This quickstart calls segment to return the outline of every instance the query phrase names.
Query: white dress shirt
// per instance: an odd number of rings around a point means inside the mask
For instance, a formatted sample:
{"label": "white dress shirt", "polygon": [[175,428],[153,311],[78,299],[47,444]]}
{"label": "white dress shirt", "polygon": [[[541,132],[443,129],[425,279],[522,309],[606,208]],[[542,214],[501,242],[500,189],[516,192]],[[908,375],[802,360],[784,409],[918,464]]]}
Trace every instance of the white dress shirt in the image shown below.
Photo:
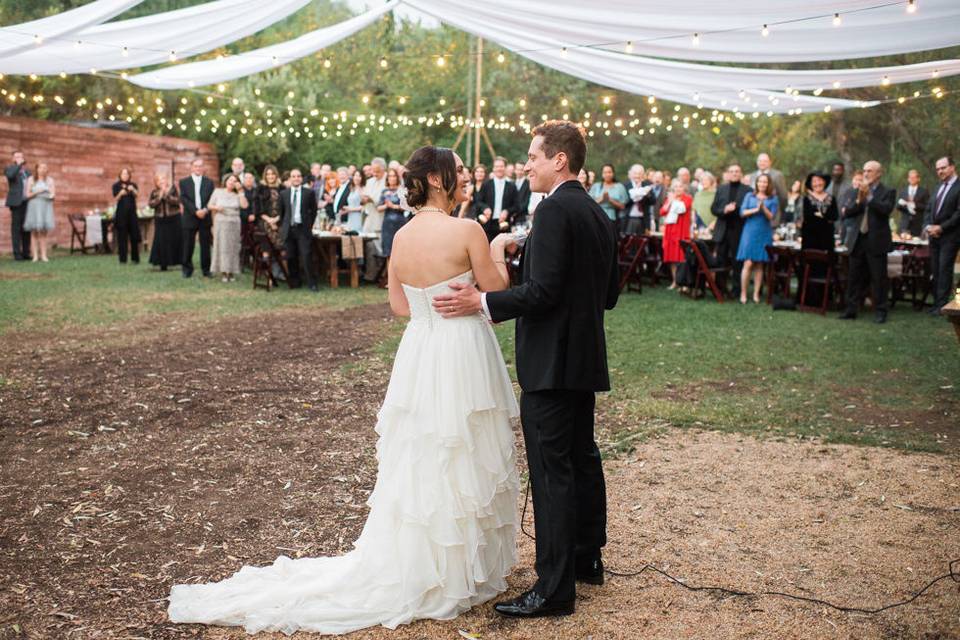
{"label": "white dress shirt", "polygon": [[502,211],[503,207],[502,206],[506,180],[505,178],[497,178],[493,178],[495,190],[495,198],[493,214],[494,217],[498,217]]}
{"label": "white dress shirt", "polygon": [[300,208],[301,200],[301,187],[293,187],[291,196],[292,218],[292,224],[297,225],[302,223]]}
{"label": "white dress shirt", "polygon": [[201,200],[201,189],[202,177],[192,173],[193,184],[194,182],[194,188],[195,206],[197,210],[202,209]]}

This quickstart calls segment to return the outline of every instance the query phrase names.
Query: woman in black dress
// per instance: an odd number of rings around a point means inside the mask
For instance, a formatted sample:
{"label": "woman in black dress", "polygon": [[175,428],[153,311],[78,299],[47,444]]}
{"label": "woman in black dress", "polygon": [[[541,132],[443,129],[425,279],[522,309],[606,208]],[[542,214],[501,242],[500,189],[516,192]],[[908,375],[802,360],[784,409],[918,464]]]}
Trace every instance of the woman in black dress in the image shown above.
{"label": "woman in black dress", "polygon": [[166,174],[156,174],[154,181],[155,187],[149,195],[149,205],[154,211],[154,237],[149,260],[150,264],[159,267],[161,271],[167,271],[169,266],[176,266],[181,265],[180,197],[176,186],[171,186]]}
{"label": "woman in black dress", "polygon": [[115,203],[114,227],[120,263],[127,263],[129,241],[130,256],[132,264],[139,264],[139,247],[141,239],[137,214],[137,205],[138,187],[132,180],[132,173],[129,168],[125,167],[119,171],[118,181],[113,184],[112,191]]}
{"label": "woman in black dress", "polygon": [[486,165],[478,164],[473,169],[472,178],[468,187],[468,199],[461,203],[459,210],[457,213],[458,217],[476,220],[483,211],[486,206],[479,198],[480,191],[486,179],[487,173]]}
{"label": "woman in black dress", "polygon": [[[806,192],[802,200],[800,223],[802,237],[801,251],[812,249],[828,252],[832,262],[834,250],[834,225],[839,216],[837,205],[830,193],[826,190],[831,180],[831,176],[818,172],[813,172],[807,176],[805,183]],[[823,293],[820,284],[810,283],[807,287],[805,303],[810,306],[819,306],[818,301],[822,300]],[[827,266],[818,262],[811,265],[809,276],[813,278],[824,278]],[[801,252],[800,269],[801,278],[804,271],[804,263]],[[802,292],[803,285],[801,281],[800,290]]]}
{"label": "woman in black dress", "polygon": [[[263,242],[270,245],[260,247],[263,256],[268,257],[271,252],[271,245],[274,250],[280,251],[284,248],[280,237],[281,199],[280,193],[283,188],[280,174],[274,165],[268,163],[263,170],[261,182],[257,187],[254,202],[254,217],[259,230],[265,234]],[[271,271],[275,280],[285,280],[284,272],[277,262],[271,262]]]}

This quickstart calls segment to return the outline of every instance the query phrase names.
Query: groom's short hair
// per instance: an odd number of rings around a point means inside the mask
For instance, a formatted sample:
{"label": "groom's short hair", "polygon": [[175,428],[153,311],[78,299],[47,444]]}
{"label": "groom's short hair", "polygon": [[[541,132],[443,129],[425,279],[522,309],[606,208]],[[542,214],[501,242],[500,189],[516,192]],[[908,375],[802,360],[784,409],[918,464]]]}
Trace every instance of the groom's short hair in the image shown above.
{"label": "groom's short hair", "polygon": [[534,137],[539,136],[543,138],[542,148],[547,158],[552,158],[559,152],[564,152],[568,160],[568,168],[571,173],[576,174],[581,170],[585,162],[586,150],[586,137],[584,129],[570,121],[562,120],[550,120],[534,128],[532,133]]}

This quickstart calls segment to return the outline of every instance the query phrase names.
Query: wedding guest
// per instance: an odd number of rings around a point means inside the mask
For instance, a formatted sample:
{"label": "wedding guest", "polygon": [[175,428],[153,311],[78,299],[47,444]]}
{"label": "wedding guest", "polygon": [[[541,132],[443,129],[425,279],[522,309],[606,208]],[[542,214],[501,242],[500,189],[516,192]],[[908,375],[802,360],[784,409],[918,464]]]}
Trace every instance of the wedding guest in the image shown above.
{"label": "wedding guest", "polygon": [[581,169],[578,173],[577,179],[586,192],[589,190],[588,179],[588,175],[585,169]]}
{"label": "wedding guest", "polygon": [[479,195],[487,176],[487,167],[483,164],[477,164],[473,169],[470,181],[467,187],[467,192],[468,196],[467,200],[460,204],[457,213],[458,217],[477,220],[482,213],[485,206]]}
{"label": "wedding guest", "polygon": [[714,175],[707,171],[702,171],[700,175],[700,189],[693,198],[693,208],[696,217],[695,224],[698,229],[706,228],[713,231],[716,219],[712,211],[712,206],[716,195],[717,181]]}
{"label": "wedding guest", "polygon": [[242,227],[252,229],[256,222],[255,200],[256,198],[256,179],[253,173],[247,172],[242,175],[241,183],[242,182],[244,196],[247,201],[247,206],[242,208],[240,212]]}
{"label": "wedding guest", "polygon": [[312,230],[317,214],[317,201],[313,191],[302,186],[302,175],[298,167],[290,170],[290,187],[281,193],[281,235],[286,251],[290,282],[293,289],[301,285],[301,273],[305,273],[310,291],[318,292],[317,277],[312,252],[313,238]]}
{"label": "wedding guest", "polygon": [[779,222],[786,224],[797,222],[800,220],[803,206],[803,199],[802,184],[800,180],[795,180],[792,185],[788,193],[786,203],[783,214]]}
{"label": "wedding guest", "polygon": [[226,173],[221,177],[220,184],[224,185],[227,178],[231,175],[238,176],[242,180],[245,170],[245,165],[243,159],[239,157],[236,157],[232,159],[230,171]]}
{"label": "wedding guest", "polygon": [[588,192],[591,187],[596,183],[596,176],[595,171],[591,170],[587,170],[587,182],[586,187]]}
{"label": "wedding guest", "polygon": [[181,179],[179,185],[182,213],[181,217],[182,247],[181,253],[182,261],[182,274],[184,278],[191,278],[194,271],[192,259],[198,234],[199,236],[201,270],[204,277],[211,277],[212,220],[209,214],[208,203],[215,187],[213,181],[205,175],[204,160],[196,157],[191,164],[191,175]]}
{"label": "wedding guest", "polygon": [[787,189],[785,179],[782,172],[772,167],[771,157],[766,153],[760,153],[757,157],[756,162],[757,170],[751,173],[748,177],[748,181],[750,186],[755,189],[756,178],[760,175],[767,175],[771,178],[772,190],[778,199],[779,210],[782,211],[786,203]]}
{"label": "wedding guest", "polygon": [[855,224],[854,218],[846,216],[846,212],[852,209],[856,202],[857,194],[863,182],[863,172],[857,169],[852,176],[851,187],[843,191],[838,202],[838,207],[840,215],[839,228],[840,240],[841,244],[845,246],[847,250],[852,250],[853,241],[856,237],[856,233],[852,228]]}
{"label": "wedding guest", "polygon": [[361,169],[366,179],[368,180],[373,177],[373,169],[371,164],[364,164]]}
{"label": "wedding guest", "polygon": [[340,209],[340,223],[347,231],[359,234],[362,230],[363,210],[362,198],[366,181],[365,175],[361,171],[357,171],[352,174],[350,189],[347,196],[345,205]]}
{"label": "wedding guest", "polygon": [[667,185],[664,172],[655,170],[651,177],[651,186],[650,197],[646,199],[647,205],[647,220],[652,231],[656,231],[660,230],[660,219],[659,212],[667,196]]}
{"label": "wedding guest", "polygon": [[900,191],[897,207],[900,214],[898,233],[902,235],[908,234],[915,237],[921,236],[924,224],[923,217],[926,211],[929,200],[929,193],[920,183],[920,173],[912,168],[908,173],[907,178],[908,184]]}
{"label": "wedding guest", "polygon": [[527,178],[524,169],[525,164],[520,162],[514,163],[514,182],[517,193],[517,199],[513,217],[512,224],[520,224],[524,222],[528,216],[531,193],[529,180]]}
{"label": "wedding guest", "polygon": [[[846,178],[846,172],[844,163],[836,159],[832,164],[829,191],[835,203],[837,203],[838,209],[842,208],[842,204],[846,199],[852,185],[851,181]],[[839,235],[843,244],[845,233],[844,226],[845,222],[841,215],[835,223],[835,234]]]}
{"label": "wedding guest", "polygon": [[745,219],[739,245],[736,260],[743,263],[740,286],[740,303],[746,305],[748,288],[751,274],[753,275],[753,301],[759,304],[763,273],[763,266],[768,261],[767,246],[772,244],[772,224],[779,210],[779,203],[769,175],[763,173],[756,177],[754,191],[746,194],[741,205],[740,216]]}
{"label": "wedding guest", "polygon": [[254,207],[256,219],[261,231],[265,233],[268,240],[276,249],[281,249],[283,244],[280,238],[279,224],[281,215],[280,194],[282,187],[279,173],[274,165],[269,164],[264,167],[261,177],[261,181],[256,190]]}
{"label": "wedding guest", "polygon": [[720,263],[732,267],[732,293],[734,297],[740,297],[741,269],[742,265],[737,259],[743,225],[743,220],[740,215],[742,203],[746,194],[751,192],[750,187],[742,182],[742,170],[739,164],[733,163],[726,169],[727,181],[717,189],[711,210],[716,219],[713,236],[716,248],[716,256]]}
{"label": "wedding guest", "polygon": [[646,220],[647,201],[650,197],[650,189],[643,190],[652,184],[646,180],[644,167],[640,164],[633,164],[628,171],[628,180],[623,184],[628,196],[626,208],[626,226],[621,232],[632,235],[642,235],[648,227]]}
{"label": "wedding guest", "polygon": [[212,215],[213,225],[213,239],[211,271],[220,274],[223,283],[235,281],[235,275],[241,273],[240,256],[240,210],[248,205],[240,180],[235,174],[227,174],[221,188],[215,189],[208,202],[208,207]]}
{"label": "wedding guest", "polygon": [[603,164],[601,172],[601,182],[595,184],[590,188],[589,193],[605,212],[612,222],[618,225],[621,212],[625,210],[628,196],[623,184],[616,181],[615,169],[612,164]]}
{"label": "wedding guest", "polygon": [[49,174],[48,166],[42,162],[37,164],[34,175],[27,177],[26,191],[28,200],[25,218],[23,224],[23,230],[29,233],[30,239],[30,251],[33,262],[37,262],[38,258],[44,262],[49,262],[47,252],[47,241],[48,235],[55,227],[53,203],[55,196],[55,181]]}
{"label": "wedding guest", "polygon": [[381,194],[377,209],[384,215],[383,225],[381,233],[382,256],[389,260],[391,253],[394,235],[407,221],[406,213],[401,205],[399,189],[401,183],[398,172],[394,169],[388,169],[386,176],[385,187]]}
{"label": "wedding guest", "polygon": [[696,186],[692,184],[692,180],[690,172],[687,167],[682,167],[677,170],[677,179],[680,180],[683,185],[686,192],[692,197],[696,194],[698,190]]}
{"label": "wedding guest", "polygon": [[154,189],[150,192],[148,202],[154,213],[154,236],[149,259],[150,264],[159,267],[161,271],[167,271],[170,266],[181,265],[183,261],[181,256],[182,246],[180,214],[180,195],[176,187],[171,185],[166,173],[157,173],[154,178]]}
{"label": "wedding guest", "polygon": [[515,168],[513,164],[507,163],[505,167],[505,175],[508,180],[515,180]]}
{"label": "wedding guest", "polygon": [[506,178],[506,159],[499,156],[494,159],[491,178],[486,181],[481,188],[478,199],[485,205],[477,219],[484,228],[490,242],[501,232],[509,231],[511,216],[516,210],[517,191],[513,182]]}
{"label": "wedding guest", "polygon": [[382,230],[383,214],[377,210],[377,204],[385,187],[386,161],[382,158],[376,157],[371,162],[371,174],[366,182],[361,200],[364,207],[364,216],[362,232],[378,236],[375,240],[364,244],[364,270],[363,279],[367,282],[375,282],[385,261],[381,255],[382,247],[380,236]]}
{"label": "wedding guest", "polygon": [[[814,249],[834,254],[834,233],[835,223],[839,216],[838,206],[828,189],[831,182],[831,177],[819,172],[811,172],[805,180],[805,195],[800,199],[798,225],[802,230],[801,250]],[[820,285],[816,283],[808,283],[805,304],[822,300],[824,293]],[[811,263],[809,277],[820,279],[825,278],[827,266],[821,263]],[[805,267],[801,252],[799,271],[802,279]]]}
{"label": "wedding guest", "polygon": [[669,265],[672,279],[669,289],[677,289],[677,270],[679,265],[685,261],[685,253],[681,245],[681,240],[690,239],[691,215],[693,198],[688,194],[688,187],[678,178],[672,182],[670,192],[659,212],[663,220],[663,239],[662,243],[663,253],[663,263]]}
{"label": "wedding guest", "polygon": [[853,235],[849,260],[847,296],[847,309],[839,318],[846,320],[855,319],[869,282],[871,286],[876,323],[885,323],[887,319],[888,301],[888,287],[887,254],[891,247],[890,217],[896,206],[896,190],[882,184],[881,179],[883,172],[882,165],[876,161],[868,161],[863,168],[863,183],[859,189],[853,206],[845,212],[855,223],[848,229]]}
{"label": "wedding guest", "polygon": [[129,243],[130,258],[133,264],[139,264],[139,251],[141,239],[137,214],[137,205],[138,187],[132,180],[132,173],[129,168],[125,167],[120,170],[117,181],[112,185],[112,192],[115,202],[114,225],[118,250],[119,263],[123,264],[127,263]]}
{"label": "wedding guest", "polygon": [[343,214],[348,202],[348,198],[351,191],[351,176],[348,171],[347,167],[338,167],[336,171],[337,175],[338,186],[328,206],[328,217],[333,223],[338,225],[342,223],[341,214]]}
{"label": "wedding guest", "polygon": [[952,157],[946,156],[936,160],[935,169],[940,181],[933,198],[928,203],[924,227],[929,239],[931,266],[933,277],[934,298],[930,314],[938,315],[942,307],[949,303],[954,282],[954,267],[960,243],[960,183],[957,179],[956,166]]}
{"label": "wedding guest", "polygon": [[31,174],[27,168],[23,151],[15,150],[12,155],[13,163],[5,168],[5,174],[8,184],[8,191],[5,204],[11,211],[11,239],[14,259],[18,261],[31,259],[30,250],[31,241],[29,232],[24,230],[23,226],[28,202],[26,186],[27,181]]}

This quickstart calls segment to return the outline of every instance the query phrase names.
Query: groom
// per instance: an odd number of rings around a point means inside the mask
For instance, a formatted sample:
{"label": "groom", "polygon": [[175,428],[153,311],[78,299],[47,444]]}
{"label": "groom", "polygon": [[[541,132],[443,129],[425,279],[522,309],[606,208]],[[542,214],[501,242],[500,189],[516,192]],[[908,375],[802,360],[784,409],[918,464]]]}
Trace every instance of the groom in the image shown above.
{"label": "groom", "polygon": [[457,292],[435,297],[434,306],[445,318],[483,313],[495,323],[516,318],[516,354],[519,383],[522,389],[521,414],[535,513],[537,582],[520,597],[494,605],[497,612],[518,618],[573,614],[576,580],[602,585],[604,576],[601,551],[606,542],[605,488],[600,453],[594,439],[595,392],[609,390],[603,311],[614,308],[619,294],[615,227],[597,203],[584,190],[576,178],[585,161],[586,145],[583,129],[567,121],[549,121],[535,128],[525,167],[532,191],[550,194],[538,206],[522,258],[522,285],[508,290],[481,294],[473,286],[450,284]]}

